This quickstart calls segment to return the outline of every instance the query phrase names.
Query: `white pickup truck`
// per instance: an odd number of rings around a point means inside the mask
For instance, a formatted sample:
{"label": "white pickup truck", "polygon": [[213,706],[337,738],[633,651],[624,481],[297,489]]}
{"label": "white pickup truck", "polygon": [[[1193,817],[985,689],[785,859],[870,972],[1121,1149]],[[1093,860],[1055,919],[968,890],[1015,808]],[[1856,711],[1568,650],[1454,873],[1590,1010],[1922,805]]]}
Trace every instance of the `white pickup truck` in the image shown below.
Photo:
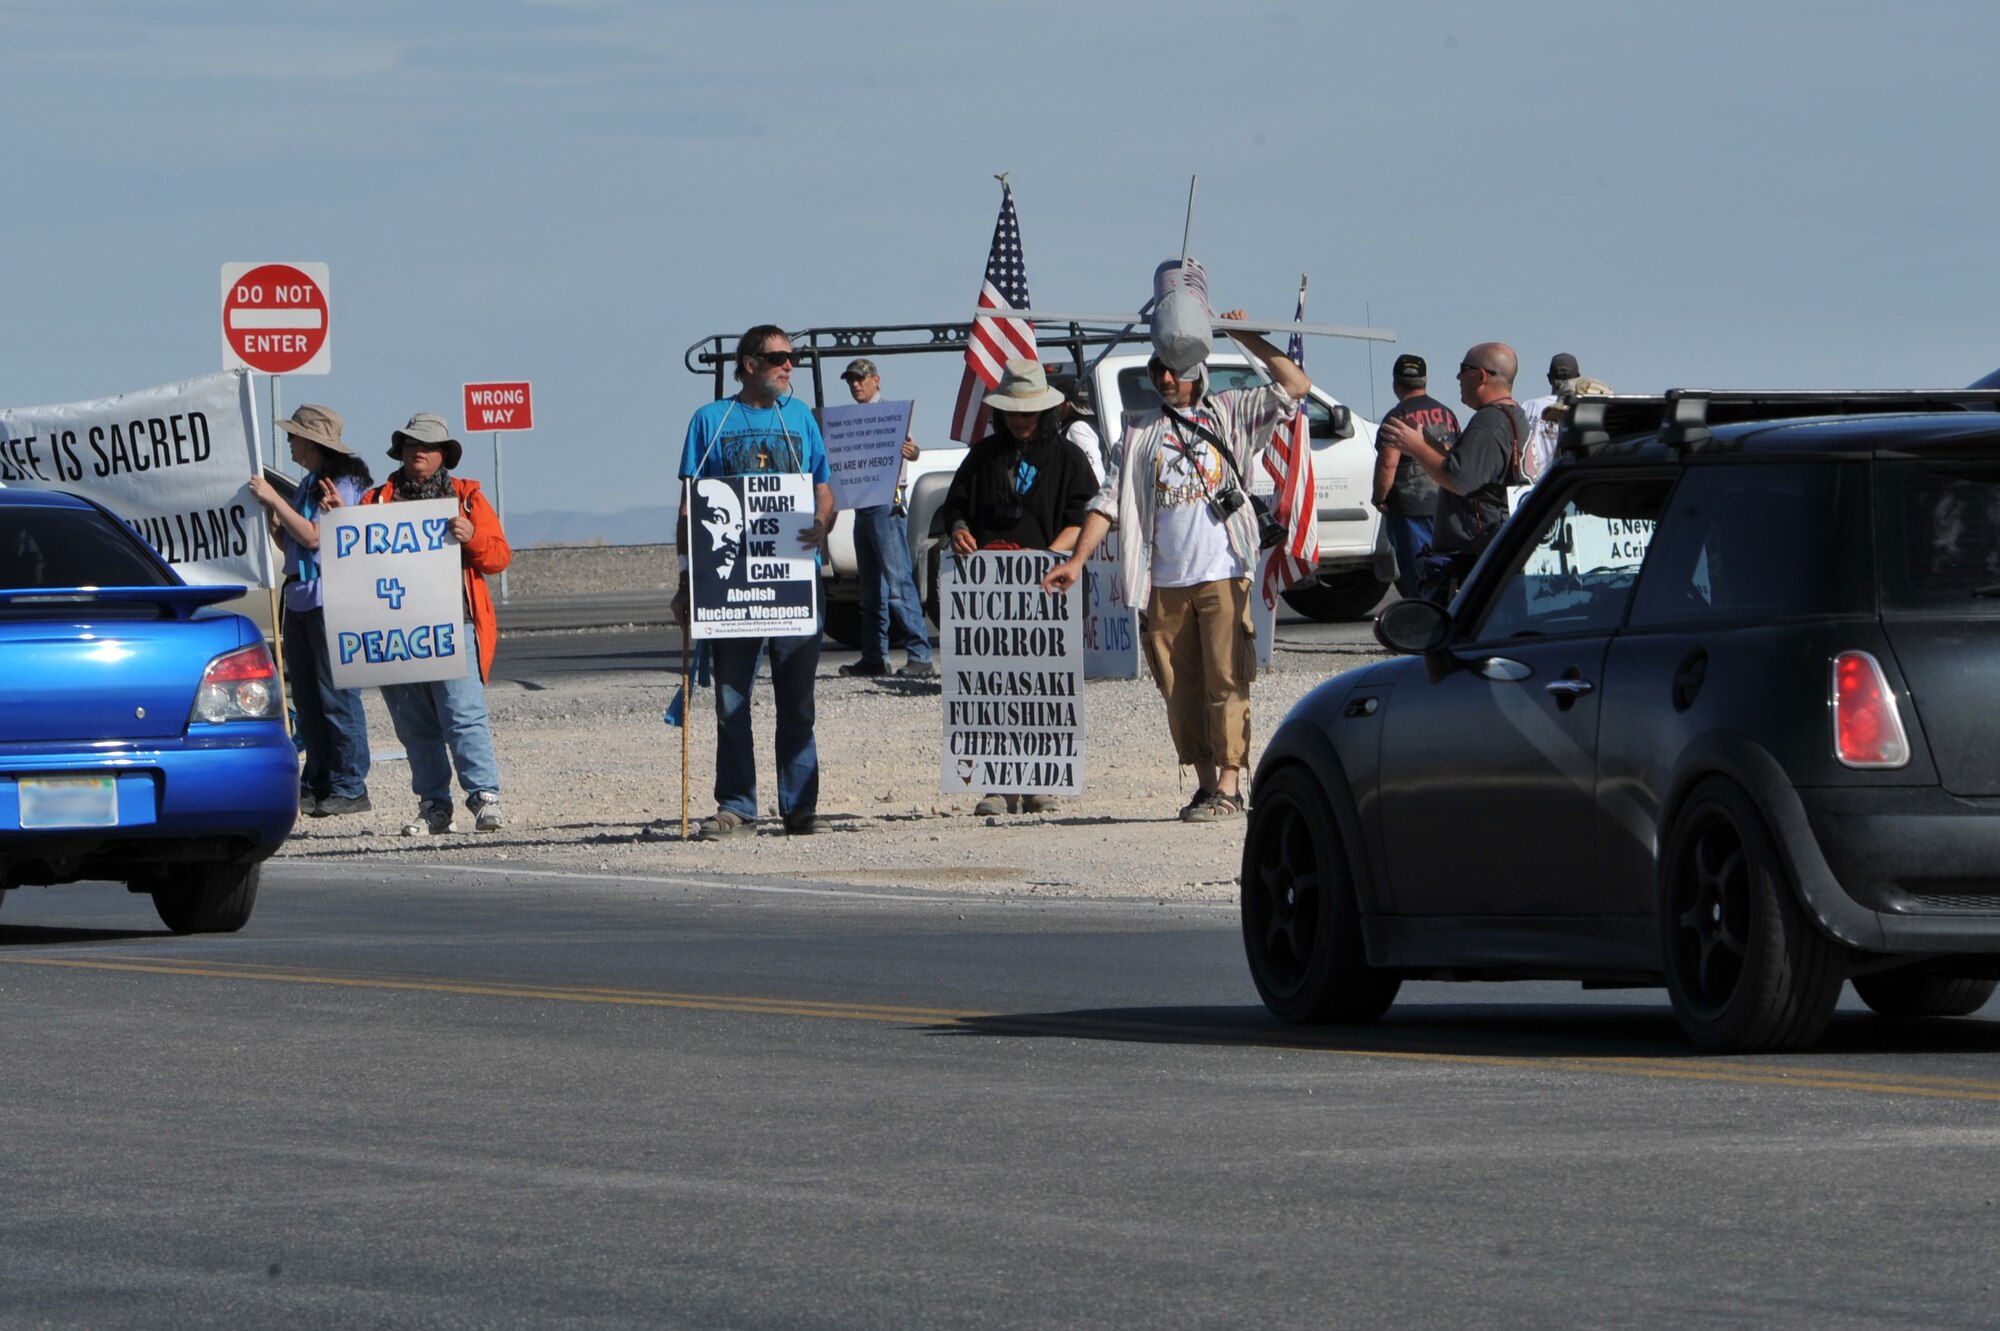
{"label": "white pickup truck", "polygon": [[[1373,610],[1386,593],[1394,568],[1380,538],[1380,516],[1369,503],[1376,428],[1316,382],[1307,405],[1319,525],[1320,557],[1318,581],[1288,589],[1284,598],[1299,613],[1324,621],[1359,619]],[[1150,351],[1145,335],[1062,324],[1037,327],[1042,358],[1054,371],[1091,373],[1097,430],[1108,448],[1116,445],[1123,420],[1159,405],[1145,371]],[[964,352],[965,324],[809,329],[792,334],[813,379],[816,406],[846,399],[836,374],[850,357]],[[942,535],[933,528],[953,474],[967,452],[962,444],[920,441],[922,455],[908,467],[909,536],[913,567],[928,611],[936,619],[934,572]],[[823,585],[827,635],[852,647],[860,642],[859,592],[850,513],[841,513],[828,539]],[[1212,386],[1225,390],[1262,382],[1261,368],[1230,344],[1218,348],[1209,360]],[[688,370],[713,377],[718,395],[725,391],[731,336],[718,334],[693,345],[683,358]],[[1254,492],[1269,494],[1273,484],[1260,465],[1248,479]]]}

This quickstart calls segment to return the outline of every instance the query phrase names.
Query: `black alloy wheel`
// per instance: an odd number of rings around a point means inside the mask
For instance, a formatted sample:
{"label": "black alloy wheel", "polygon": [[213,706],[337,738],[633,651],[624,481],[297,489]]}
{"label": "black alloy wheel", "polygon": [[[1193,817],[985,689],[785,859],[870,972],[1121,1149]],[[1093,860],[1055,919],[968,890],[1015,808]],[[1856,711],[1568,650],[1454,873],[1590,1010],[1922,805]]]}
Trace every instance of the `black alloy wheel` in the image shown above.
{"label": "black alloy wheel", "polygon": [[1246,832],[1241,881],[1241,914],[1246,953],[1254,981],[1268,1009],[1282,1020],[1293,1024],[1366,1023],[1377,1020],[1393,1002],[1402,981],[1367,965],[1356,900],[1331,809],[1312,774],[1300,766],[1286,766],[1266,774],[1258,781]]}
{"label": "black alloy wheel", "polygon": [[1853,978],[1852,983],[1857,994],[1870,1009],[1882,1016],[1900,1018],[1968,1016],[1981,1009],[1992,997],[2000,980],[1913,974],[1903,971],[1892,971]]}
{"label": "black alloy wheel", "polygon": [[1694,1042],[1713,1050],[1774,1050],[1802,1048],[1815,1041],[1830,1019],[1845,977],[1845,952],[1806,917],[1787,871],[1753,801],[1737,784],[1722,778],[1709,778],[1693,791],[1674,825],[1663,864],[1661,923],[1667,987],[1677,1019]]}

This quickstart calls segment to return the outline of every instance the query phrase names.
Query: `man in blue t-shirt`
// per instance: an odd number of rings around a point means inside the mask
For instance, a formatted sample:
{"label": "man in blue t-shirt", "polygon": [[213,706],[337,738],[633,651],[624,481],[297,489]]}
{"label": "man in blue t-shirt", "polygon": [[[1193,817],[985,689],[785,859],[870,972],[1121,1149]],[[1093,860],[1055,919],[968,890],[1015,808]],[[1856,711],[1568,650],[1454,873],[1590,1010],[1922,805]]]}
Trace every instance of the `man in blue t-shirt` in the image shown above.
{"label": "man in blue t-shirt", "polygon": [[[761,653],[769,655],[775,703],[778,807],[786,833],[803,836],[828,830],[818,813],[819,772],[814,728],[816,675],[821,636],[813,634],[718,639],[710,643],[717,705],[716,815],[701,824],[698,840],[717,841],[755,835],[758,805],[749,695]],[[812,410],[791,395],[790,382],[795,356],[789,336],[768,323],[748,329],[736,348],[737,395],[704,405],[690,420],[678,475],[684,480],[763,473],[805,473],[813,479],[814,521],[801,535],[801,544],[815,549],[834,522],[834,498],[823,440]],[[676,535],[680,579],[672,606],[684,634],[689,624],[689,520],[684,491]]]}

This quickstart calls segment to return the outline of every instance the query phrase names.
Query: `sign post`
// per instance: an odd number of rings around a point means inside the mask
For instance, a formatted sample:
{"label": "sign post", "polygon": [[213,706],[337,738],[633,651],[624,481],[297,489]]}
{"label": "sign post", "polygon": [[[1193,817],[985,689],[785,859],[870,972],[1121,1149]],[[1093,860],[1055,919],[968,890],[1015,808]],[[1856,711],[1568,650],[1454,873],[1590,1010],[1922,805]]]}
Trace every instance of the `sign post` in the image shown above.
{"label": "sign post", "polygon": [[[505,519],[501,432],[516,430],[526,431],[533,428],[532,393],[529,381],[482,382],[463,385],[466,430],[468,434],[484,430],[493,431],[495,478],[495,509],[504,530]],[[509,601],[507,572],[503,569],[499,576],[501,603]]]}

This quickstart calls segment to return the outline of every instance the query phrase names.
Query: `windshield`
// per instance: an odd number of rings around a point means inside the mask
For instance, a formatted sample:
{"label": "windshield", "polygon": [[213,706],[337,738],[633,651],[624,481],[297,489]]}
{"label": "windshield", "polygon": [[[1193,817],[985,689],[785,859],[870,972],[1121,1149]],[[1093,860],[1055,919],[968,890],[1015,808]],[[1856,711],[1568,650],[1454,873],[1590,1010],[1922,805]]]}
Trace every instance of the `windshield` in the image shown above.
{"label": "windshield", "polygon": [[1910,461],[1885,461],[1877,464],[1877,517],[1884,608],[1985,616],[2000,614],[2000,461]]}
{"label": "windshield", "polygon": [[87,587],[172,586],[173,578],[124,530],[95,510],[8,505],[0,508],[0,590]]}

